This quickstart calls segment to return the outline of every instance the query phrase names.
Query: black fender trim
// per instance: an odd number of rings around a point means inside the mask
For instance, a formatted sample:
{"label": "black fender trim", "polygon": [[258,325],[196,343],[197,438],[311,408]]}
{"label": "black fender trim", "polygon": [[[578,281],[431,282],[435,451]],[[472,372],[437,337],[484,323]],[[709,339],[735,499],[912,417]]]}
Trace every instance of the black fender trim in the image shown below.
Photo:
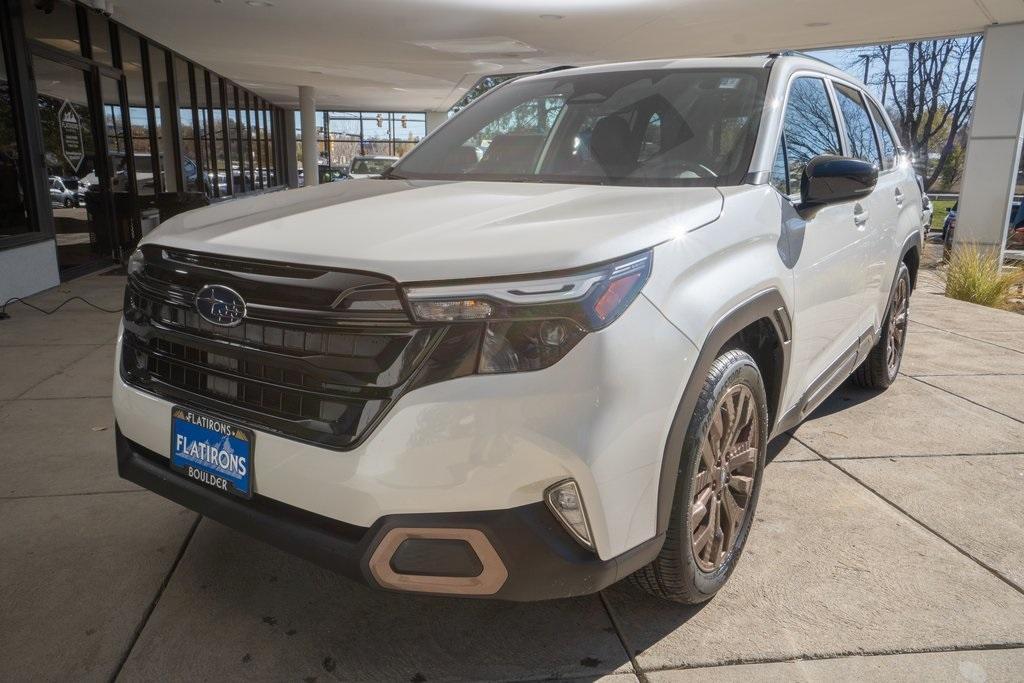
{"label": "black fender trim", "polygon": [[[900,251],[898,262],[902,262],[906,256],[908,252],[915,248],[917,249],[919,261],[923,253],[923,249],[922,236],[920,230],[914,230],[906,239]],[[915,289],[917,280],[916,273],[911,272],[911,290]],[[893,286],[895,286],[896,277],[894,272],[893,281]],[[898,273],[898,266],[895,271]]]}
{"label": "black fender trim", "polygon": [[[791,314],[781,294],[777,289],[768,289],[739,304],[722,317],[714,326],[704,341],[676,412],[667,438],[662,460],[657,505],[657,535],[665,534],[669,524],[684,440],[699,396],[708,373],[720,350],[726,342],[748,326],[761,319],[767,319],[772,324],[781,343],[783,355],[783,366],[774,398],[778,413],[781,409],[781,398],[787,381],[790,364],[791,340]],[[776,413],[772,421],[777,421],[779,417]]]}

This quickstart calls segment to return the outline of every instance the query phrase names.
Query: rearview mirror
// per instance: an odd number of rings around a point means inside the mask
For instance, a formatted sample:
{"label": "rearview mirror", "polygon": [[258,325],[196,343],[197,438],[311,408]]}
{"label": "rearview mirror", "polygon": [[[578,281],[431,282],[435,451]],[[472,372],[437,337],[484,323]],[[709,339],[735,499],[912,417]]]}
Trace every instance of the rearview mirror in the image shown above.
{"label": "rearview mirror", "polygon": [[874,165],[862,160],[845,157],[824,155],[812,158],[803,171],[801,182],[801,201],[804,206],[816,206],[859,198],[870,194],[877,182],[878,170]]}

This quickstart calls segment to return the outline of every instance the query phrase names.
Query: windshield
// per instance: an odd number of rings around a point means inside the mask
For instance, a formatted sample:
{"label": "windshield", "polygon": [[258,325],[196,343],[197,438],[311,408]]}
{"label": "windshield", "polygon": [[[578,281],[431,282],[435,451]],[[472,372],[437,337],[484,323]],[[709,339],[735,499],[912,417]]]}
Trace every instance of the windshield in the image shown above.
{"label": "windshield", "polygon": [[388,177],[412,178],[635,185],[737,185],[745,177],[757,133],[768,73],[767,69],[656,69],[555,76],[511,82],[482,97],[405,156]]}
{"label": "windshield", "polygon": [[393,159],[357,159],[353,161],[350,172],[354,174],[381,174],[389,168],[395,163]]}

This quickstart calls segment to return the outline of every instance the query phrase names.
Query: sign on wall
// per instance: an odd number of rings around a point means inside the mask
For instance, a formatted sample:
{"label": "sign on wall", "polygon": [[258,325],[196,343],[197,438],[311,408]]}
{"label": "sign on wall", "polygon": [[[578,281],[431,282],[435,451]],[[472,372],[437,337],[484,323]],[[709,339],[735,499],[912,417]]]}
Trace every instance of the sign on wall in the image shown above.
{"label": "sign on wall", "polygon": [[62,156],[77,174],[85,155],[81,120],[75,108],[69,101],[65,101],[59,110],[58,115]]}

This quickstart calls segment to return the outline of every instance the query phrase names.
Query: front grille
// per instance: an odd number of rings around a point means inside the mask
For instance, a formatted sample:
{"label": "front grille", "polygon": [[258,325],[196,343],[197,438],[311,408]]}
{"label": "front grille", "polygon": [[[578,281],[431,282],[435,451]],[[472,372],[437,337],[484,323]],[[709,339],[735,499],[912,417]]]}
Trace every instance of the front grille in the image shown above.
{"label": "front grille", "polygon": [[[121,369],[125,382],[168,400],[207,410],[263,430],[334,449],[349,449],[363,439],[410,383],[446,330],[442,327],[417,327],[406,317],[395,284],[376,275],[188,254],[147,245],[143,270],[130,276],[125,301],[125,326]],[[235,327],[217,326],[201,317],[193,306],[196,292],[208,283],[230,286],[247,301],[245,322]]]}

